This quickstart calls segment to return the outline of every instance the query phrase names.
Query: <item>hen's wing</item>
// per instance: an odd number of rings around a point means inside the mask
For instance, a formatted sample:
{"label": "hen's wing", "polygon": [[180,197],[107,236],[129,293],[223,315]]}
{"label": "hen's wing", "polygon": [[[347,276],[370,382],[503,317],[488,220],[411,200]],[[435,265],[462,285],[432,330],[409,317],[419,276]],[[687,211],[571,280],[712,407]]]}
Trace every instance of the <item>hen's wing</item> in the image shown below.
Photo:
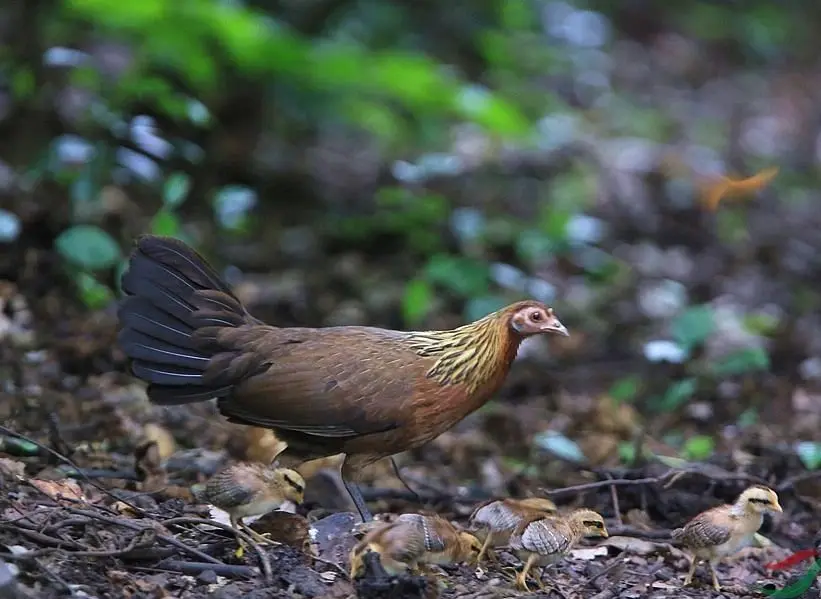
{"label": "hen's wing", "polygon": [[233,421],[316,436],[341,439],[382,432],[400,427],[403,422],[403,405],[412,399],[415,383],[426,371],[425,361],[402,344],[404,333],[365,327],[342,327],[323,329],[280,329],[265,326],[266,331],[255,339],[242,334],[242,329],[222,329],[219,343],[238,352],[227,360],[214,359],[207,373],[240,364],[243,355],[264,356],[268,369],[239,383],[231,395],[219,400],[219,410]]}

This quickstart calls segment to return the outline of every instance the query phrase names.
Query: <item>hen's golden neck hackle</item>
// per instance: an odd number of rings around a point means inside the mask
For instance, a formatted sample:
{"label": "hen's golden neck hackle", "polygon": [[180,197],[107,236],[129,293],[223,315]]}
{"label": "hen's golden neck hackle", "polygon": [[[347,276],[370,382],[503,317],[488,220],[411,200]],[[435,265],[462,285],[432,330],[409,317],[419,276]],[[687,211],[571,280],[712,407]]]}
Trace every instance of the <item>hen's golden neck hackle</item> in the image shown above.
{"label": "hen's golden neck hackle", "polygon": [[436,364],[426,374],[441,384],[466,384],[471,391],[481,386],[494,377],[500,368],[509,367],[516,355],[521,339],[514,336],[508,329],[503,319],[487,317],[473,323],[448,331],[432,331],[413,333],[409,334],[409,341],[413,350],[423,357],[437,358]]}
{"label": "hen's golden neck hackle", "polygon": [[407,340],[412,350],[422,357],[437,359],[426,375],[442,384],[465,384],[471,393],[507,371],[515,358],[522,340],[528,336],[549,331],[567,335],[566,329],[555,317],[552,309],[534,301],[522,301],[507,307],[473,322],[451,330],[408,332]]}

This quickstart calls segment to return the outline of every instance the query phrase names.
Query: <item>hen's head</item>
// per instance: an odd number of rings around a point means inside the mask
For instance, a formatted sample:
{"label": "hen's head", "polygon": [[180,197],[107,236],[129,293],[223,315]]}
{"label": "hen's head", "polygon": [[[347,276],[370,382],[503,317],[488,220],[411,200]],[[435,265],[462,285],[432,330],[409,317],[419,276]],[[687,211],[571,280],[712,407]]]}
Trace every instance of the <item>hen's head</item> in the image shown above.
{"label": "hen's head", "polygon": [[526,337],[538,334],[558,334],[564,336],[569,336],[568,330],[555,315],[553,309],[545,304],[534,300],[526,300],[509,306],[504,310],[507,312],[509,325],[513,332],[522,337]]}

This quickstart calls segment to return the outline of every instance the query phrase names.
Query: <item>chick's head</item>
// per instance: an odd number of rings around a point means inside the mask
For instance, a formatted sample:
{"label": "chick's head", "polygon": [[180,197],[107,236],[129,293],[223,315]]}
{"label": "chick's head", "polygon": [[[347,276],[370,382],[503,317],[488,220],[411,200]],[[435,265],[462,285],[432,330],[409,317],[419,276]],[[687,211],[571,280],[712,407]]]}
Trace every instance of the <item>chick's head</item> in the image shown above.
{"label": "chick's head", "polygon": [[305,482],[302,476],[294,470],[282,468],[272,470],[268,472],[267,480],[268,486],[273,489],[279,489],[285,498],[297,504],[301,504],[304,500]]}
{"label": "chick's head", "polygon": [[587,509],[579,509],[574,511],[569,515],[568,520],[580,531],[583,536],[590,537],[600,537],[605,538],[609,537],[603,517],[595,511]]}
{"label": "chick's head", "polygon": [[465,531],[459,531],[457,536],[459,544],[460,560],[472,563],[476,561],[482,549],[482,544],[475,535]]}
{"label": "chick's head", "polygon": [[776,492],[769,488],[764,486],[755,485],[746,489],[739,497],[737,502],[748,512],[762,514],[766,512],[777,513],[783,512]]}

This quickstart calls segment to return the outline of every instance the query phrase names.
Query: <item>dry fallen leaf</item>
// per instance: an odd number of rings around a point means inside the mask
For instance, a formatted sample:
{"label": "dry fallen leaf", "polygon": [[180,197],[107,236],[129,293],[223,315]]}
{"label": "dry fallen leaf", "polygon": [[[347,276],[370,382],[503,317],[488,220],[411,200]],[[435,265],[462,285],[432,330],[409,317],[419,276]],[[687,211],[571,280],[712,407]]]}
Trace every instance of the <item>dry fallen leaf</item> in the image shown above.
{"label": "dry fallen leaf", "polygon": [[599,557],[605,557],[609,554],[606,546],[598,546],[598,547],[573,549],[570,553],[573,558],[589,561],[594,560]]}
{"label": "dry fallen leaf", "polygon": [[56,501],[63,499],[86,502],[87,499],[78,484],[74,480],[66,479],[56,481],[36,479],[29,479],[29,483],[50,498]]}
{"label": "dry fallen leaf", "polygon": [[701,194],[702,204],[708,209],[712,211],[716,210],[721,200],[726,197],[739,197],[752,194],[769,184],[778,172],[778,167],[769,167],[750,177],[743,179],[736,179],[724,176],[707,180],[701,184],[702,190]]}
{"label": "dry fallen leaf", "polygon": [[7,458],[0,458],[0,475],[15,477],[23,477],[25,473],[25,464],[19,461]]}
{"label": "dry fallen leaf", "polygon": [[633,537],[619,536],[613,536],[603,540],[602,545],[608,547],[613,547],[627,553],[644,556],[662,553],[671,553],[677,550],[670,545],[665,543],[659,543]]}

